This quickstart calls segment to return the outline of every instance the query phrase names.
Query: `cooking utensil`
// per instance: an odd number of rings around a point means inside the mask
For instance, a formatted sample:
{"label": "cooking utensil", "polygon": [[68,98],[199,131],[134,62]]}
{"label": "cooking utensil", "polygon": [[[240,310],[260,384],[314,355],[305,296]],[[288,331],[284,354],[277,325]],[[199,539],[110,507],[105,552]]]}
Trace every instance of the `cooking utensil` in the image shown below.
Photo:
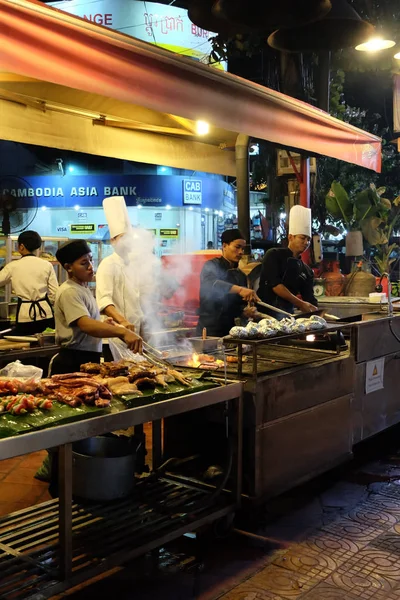
{"label": "cooking utensil", "polygon": [[12,328],[10,328],[0,331],[0,337],[12,331]]}
{"label": "cooking utensil", "polygon": [[326,313],[324,309],[320,309],[307,313],[292,314],[288,312],[268,304],[261,301],[255,302],[259,305],[269,309],[273,311],[284,315],[290,318],[298,319],[299,318],[308,318],[312,316],[322,316]]}
{"label": "cooking utensil", "polygon": [[157,364],[167,368],[171,368],[171,363],[163,357],[163,353],[149,345],[148,343],[143,341],[142,343],[143,353],[150,361]]}

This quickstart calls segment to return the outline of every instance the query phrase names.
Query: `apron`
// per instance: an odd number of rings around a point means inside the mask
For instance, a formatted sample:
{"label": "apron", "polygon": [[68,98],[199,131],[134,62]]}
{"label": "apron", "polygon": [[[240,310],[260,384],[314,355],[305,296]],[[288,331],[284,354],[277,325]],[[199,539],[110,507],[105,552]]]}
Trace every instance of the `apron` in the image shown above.
{"label": "apron", "polygon": [[[48,327],[54,328],[54,313],[53,308],[46,293],[45,297],[38,300],[24,300],[18,296],[17,302],[16,321],[16,330],[13,332],[20,335],[28,335],[36,333],[39,333]],[[29,304],[29,315],[30,321],[26,322],[19,322],[19,313],[23,304]],[[47,303],[50,308],[52,317],[48,317],[41,303]]]}
{"label": "apron", "polygon": [[[46,293],[45,297],[38,300],[23,300],[18,296],[17,303],[16,322],[19,326],[19,314],[22,304],[30,304],[29,312],[29,316],[31,321],[35,322],[39,320],[51,319],[51,317],[47,317],[46,312],[41,305],[42,302],[46,302],[50,308],[54,318],[53,308]],[[20,323],[23,325],[24,323]]]}

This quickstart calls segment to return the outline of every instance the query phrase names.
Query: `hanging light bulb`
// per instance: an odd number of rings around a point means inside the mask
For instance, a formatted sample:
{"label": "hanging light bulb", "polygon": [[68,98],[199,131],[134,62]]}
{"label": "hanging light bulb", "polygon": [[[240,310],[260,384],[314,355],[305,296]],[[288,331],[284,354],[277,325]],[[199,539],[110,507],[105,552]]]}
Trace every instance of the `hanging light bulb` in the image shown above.
{"label": "hanging light bulb", "polygon": [[354,48],[358,51],[365,52],[375,52],[391,48],[395,46],[396,42],[392,40],[386,39],[379,37],[373,37],[365,42],[358,45]]}
{"label": "hanging light bulb", "polygon": [[396,59],[400,60],[400,52],[399,52],[395,54],[394,57]]}

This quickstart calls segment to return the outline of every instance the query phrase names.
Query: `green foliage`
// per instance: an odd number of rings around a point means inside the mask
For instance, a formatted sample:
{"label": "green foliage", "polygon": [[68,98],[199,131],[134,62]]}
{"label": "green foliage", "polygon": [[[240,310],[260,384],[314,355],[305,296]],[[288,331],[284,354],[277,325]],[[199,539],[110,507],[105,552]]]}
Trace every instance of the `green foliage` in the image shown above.
{"label": "green foliage", "polygon": [[346,230],[362,230],[365,237],[371,245],[386,243],[386,239],[383,234],[380,225],[387,222],[389,214],[391,210],[391,201],[381,197],[385,191],[384,187],[377,189],[373,183],[363,190],[350,197],[343,186],[338,181],[333,181],[329,191],[325,199],[325,203],[328,213],[334,222],[340,222]]}

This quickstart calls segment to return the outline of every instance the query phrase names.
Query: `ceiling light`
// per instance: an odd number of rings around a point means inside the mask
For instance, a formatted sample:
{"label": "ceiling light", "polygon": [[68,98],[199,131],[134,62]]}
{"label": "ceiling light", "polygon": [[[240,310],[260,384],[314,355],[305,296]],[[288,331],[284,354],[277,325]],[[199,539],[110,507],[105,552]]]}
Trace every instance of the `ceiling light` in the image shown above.
{"label": "ceiling light", "polygon": [[172,207],[168,204],[164,207],[168,210],[172,209],[170,208]]}
{"label": "ceiling light", "polygon": [[192,211],[193,211],[193,207],[191,206],[189,206],[189,210]]}
{"label": "ceiling light", "polygon": [[355,49],[359,51],[368,52],[374,52],[386,49],[391,48],[395,46],[396,42],[391,40],[374,37],[376,38],[372,38],[366,42],[358,45]]}
{"label": "ceiling light", "polygon": [[41,208],[42,211],[46,211],[47,207],[43,205]]}
{"label": "ceiling light", "polygon": [[196,133],[199,135],[207,135],[209,132],[210,127],[208,123],[200,120],[196,122]]}
{"label": "ceiling light", "polygon": [[80,206],[79,205],[75,205],[74,208],[76,211],[80,210]]}
{"label": "ceiling light", "polygon": [[74,167],[73,166],[69,166],[68,169],[69,172],[73,172],[74,171]]}
{"label": "ceiling light", "polygon": [[219,216],[222,217],[224,216],[224,213],[221,211],[219,211]]}
{"label": "ceiling light", "polygon": [[137,207],[138,209],[142,209],[142,205],[140,204],[138,204]]}
{"label": "ceiling light", "polygon": [[399,59],[400,61],[400,52],[399,52],[395,54],[394,57],[395,59]]}
{"label": "ceiling light", "polygon": [[205,212],[209,212],[209,208],[205,208],[205,210],[204,208]]}

